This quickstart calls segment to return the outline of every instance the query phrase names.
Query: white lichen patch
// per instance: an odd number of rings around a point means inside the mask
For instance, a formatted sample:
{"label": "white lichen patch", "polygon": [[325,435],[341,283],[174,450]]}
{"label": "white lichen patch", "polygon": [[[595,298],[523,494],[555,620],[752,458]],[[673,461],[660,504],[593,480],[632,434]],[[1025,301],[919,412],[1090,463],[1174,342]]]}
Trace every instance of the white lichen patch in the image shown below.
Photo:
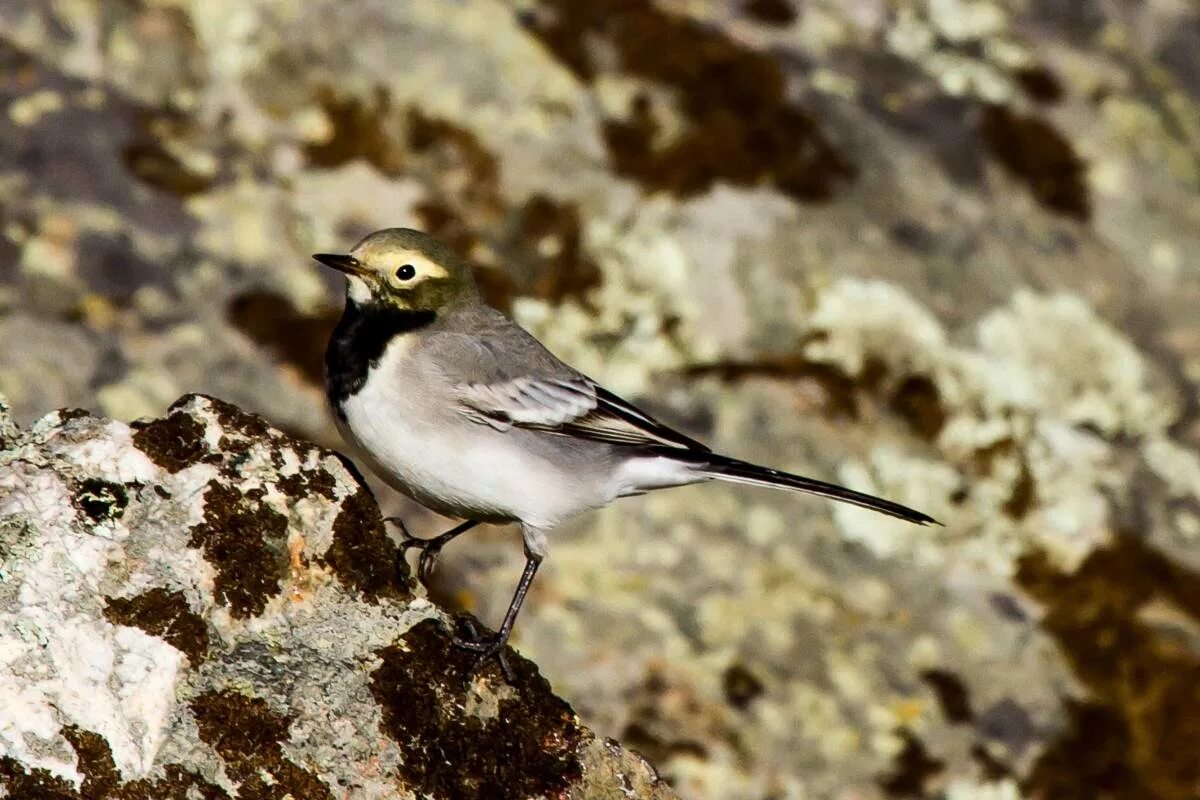
{"label": "white lichen patch", "polygon": [[932,313],[895,285],[879,281],[861,281],[845,280],[836,283],[820,294],[816,305],[807,316],[806,327],[831,334],[827,340],[814,342],[806,348],[806,354],[815,360],[835,363],[852,375],[860,375],[867,357],[881,359],[891,368],[911,373],[932,368],[937,353],[945,348],[946,334]]}
{"label": "white lichen patch", "polygon": [[19,126],[29,126],[35,124],[44,116],[61,110],[64,106],[63,99],[60,93],[50,90],[44,90],[31,93],[17,99],[9,105],[8,114],[11,120]]}
{"label": "white lichen patch", "polygon": [[1142,447],[1142,453],[1148,466],[1164,481],[1172,497],[1188,497],[1200,499],[1200,458],[1195,451],[1186,448],[1163,436],[1155,436],[1147,439]]}
{"label": "white lichen patch", "polygon": [[1015,781],[1008,779],[995,782],[980,783],[970,779],[958,778],[949,782],[946,789],[946,800],[1022,800],[1023,796]]}
{"label": "white lichen patch", "polygon": [[1098,317],[1080,298],[1071,295],[1039,296],[1024,290],[1018,292],[1009,307],[996,310],[981,320],[977,329],[979,352],[988,365],[981,377],[987,381],[983,395],[990,412],[1018,411],[1058,417],[1068,423],[1092,427],[1107,435],[1146,433],[1162,429],[1175,415],[1174,403],[1150,386],[1145,359],[1128,339]]}
{"label": "white lichen patch", "polygon": [[[108,623],[102,615],[103,589],[110,566],[122,559],[122,545],[90,529],[87,518],[75,508],[65,476],[84,474],[116,483],[132,475],[150,477],[144,455],[134,450],[127,437],[108,438],[110,427],[99,421],[88,420],[59,428],[39,426],[18,453],[28,459],[22,468],[0,471],[0,519],[20,519],[28,557],[6,563],[6,581],[16,588],[15,603],[0,610],[0,650],[11,669],[0,688],[0,707],[12,710],[0,724],[0,734],[9,753],[30,766],[39,766],[73,780],[79,780],[57,728],[68,723],[102,735],[110,745],[114,762],[124,775],[142,775],[149,769],[165,731],[164,723],[175,703],[175,674],[183,656],[161,639],[142,635],[132,636]],[[31,473],[34,460],[44,464]]]}
{"label": "white lichen patch", "polygon": [[972,97],[991,103],[1009,102],[1017,92],[1008,71],[1025,65],[1032,60],[1029,49],[1012,31],[1007,10],[990,0],[915,0],[899,4],[895,22],[886,30],[885,41],[891,51],[915,63],[937,81],[945,92],[955,97]]}
{"label": "white lichen patch", "polygon": [[[1146,360],[1133,344],[1073,295],[1041,296],[1021,289],[1007,305],[981,318],[972,345],[953,345],[930,313],[898,288],[844,279],[821,291],[805,325],[819,336],[804,349],[807,357],[835,364],[853,376],[869,361],[884,365],[890,374],[925,376],[934,383],[946,417],[935,443],[946,463],[905,464],[911,457],[878,447],[871,467],[847,461],[842,468],[842,479],[857,488],[894,497],[941,518],[958,519],[953,535],[1000,574],[1006,574],[1026,543],[1037,542],[1065,566],[1074,565],[1108,536],[1108,493],[1117,488],[1121,477],[1113,462],[1115,451],[1106,438],[1161,432],[1175,415],[1176,402],[1149,372]],[[844,534],[884,556],[946,557],[943,545],[923,531],[877,519],[857,508],[837,506],[834,515]],[[958,473],[977,473],[971,481],[965,506],[957,513],[945,502],[964,479]]]}

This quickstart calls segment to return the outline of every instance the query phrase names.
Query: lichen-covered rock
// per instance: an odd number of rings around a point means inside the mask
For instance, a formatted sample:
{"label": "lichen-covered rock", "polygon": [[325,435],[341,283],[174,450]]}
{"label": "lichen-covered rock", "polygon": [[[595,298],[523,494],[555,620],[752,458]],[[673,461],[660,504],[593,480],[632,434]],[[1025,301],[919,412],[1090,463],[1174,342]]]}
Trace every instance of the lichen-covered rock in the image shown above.
{"label": "lichen-covered rock", "polygon": [[666,798],[672,796],[644,761],[589,733],[528,660],[515,658],[516,683],[509,685],[494,667],[471,679],[474,655],[448,644],[443,612],[414,595],[371,495],[352,465],[339,455],[282,433],[225,402],[194,394],[181,399],[164,418],[129,425],[69,410],[53,413],[22,432],[0,407],[0,796],[16,798],[403,798]]}
{"label": "lichen-covered rock", "polygon": [[[1180,0],[526,0],[170,0],[0,0],[0,386],[22,423],[51,408],[76,405],[118,420],[158,415],[187,390],[223,397],[306,439],[341,448],[320,388],[323,344],[337,317],[340,287],[307,257],[391,224],[426,228],[471,261],[487,295],[573,364],[712,445],[740,456],[886,493],[937,515],[945,529],[914,529],[846,508],[743,488],[699,486],[628,500],[581,519],[555,538],[513,637],[593,730],[635,745],[689,799],[1097,797],[1119,779],[1156,799],[1194,800],[1196,699],[1197,619],[1192,581],[1200,560],[1200,62],[1200,9]],[[257,532],[235,551],[216,527],[189,529],[177,544],[214,563],[212,596],[234,621],[272,607],[278,507],[266,496],[225,507],[224,523]],[[442,605],[498,620],[523,562],[515,536],[482,527],[443,556],[430,594]],[[109,614],[121,618],[195,599],[164,585],[162,594],[115,593]],[[378,500],[424,535],[442,524],[386,490]],[[121,503],[107,486],[90,485],[78,502],[104,516]],[[186,645],[189,625],[164,633]]]}

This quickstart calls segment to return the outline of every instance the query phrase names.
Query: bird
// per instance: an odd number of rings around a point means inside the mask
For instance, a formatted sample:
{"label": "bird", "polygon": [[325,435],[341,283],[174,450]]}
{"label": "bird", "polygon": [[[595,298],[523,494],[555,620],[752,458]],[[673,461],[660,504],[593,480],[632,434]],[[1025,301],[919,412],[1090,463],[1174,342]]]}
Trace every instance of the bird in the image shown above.
{"label": "bird", "polygon": [[498,630],[489,633],[472,624],[451,636],[454,644],[478,654],[472,672],[494,656],[511,682],[504,649],[538,568],[546,556],[549,535],[567,520],[621,498],[666,488],[717,480],[810,493],[872,510],[919,525],[938,524],[932,517],[898,503],[808,477],[791,474],[713,452],[708,446],[666,425],[559,359],[533,336],[482,298],[470,264],[431,235],[409,228],[387,228],[367,235],[346,254],[314,253],[314,260],[345,275],[345,305],[325,352],[326,392],[340,430],[383,481],[435,512],[464,522],[437,537],[416,538],[397,519],[403,539],[400,554],[419,549],[418,577],[427,584],[443,546],[482,522],[519,524],[526,558],[523,572]]}

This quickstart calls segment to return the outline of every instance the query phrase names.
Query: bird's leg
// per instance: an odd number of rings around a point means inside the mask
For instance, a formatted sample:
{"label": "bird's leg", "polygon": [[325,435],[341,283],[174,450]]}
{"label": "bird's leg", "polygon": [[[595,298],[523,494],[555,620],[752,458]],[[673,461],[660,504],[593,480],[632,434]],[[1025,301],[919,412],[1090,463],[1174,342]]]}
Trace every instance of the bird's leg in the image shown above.
{"label": "bird's leg", "polygon": [[526,563],[522,575],[499,630],[494,634],[489,634],[475,630],[473,623],[468,630],[470,639],[456,635],[452,637],[452,641],[456,646],[477,652],[479,655],[471,671],[473,675],[486,660],[494,656],[498,660],[506,678],[510,684],[515,683],[515,676],[506,659],[503,649],[506,644],[524,600],[542,560],[542,556],[535,554],[526,549]]}
{"label": "bird's leg", "polygon": [[399,518],[392,517],[385,520],[397,525],[402,536],[400,558],[405,558],[409,549],[420,549],[421,553],[418,564],[418,577],[422,585],[428,586],[431,577],[442,548],[451,541],[479,524],[477,520],[468,520],[446,532],[429,539],[424,539],[413,536]]}

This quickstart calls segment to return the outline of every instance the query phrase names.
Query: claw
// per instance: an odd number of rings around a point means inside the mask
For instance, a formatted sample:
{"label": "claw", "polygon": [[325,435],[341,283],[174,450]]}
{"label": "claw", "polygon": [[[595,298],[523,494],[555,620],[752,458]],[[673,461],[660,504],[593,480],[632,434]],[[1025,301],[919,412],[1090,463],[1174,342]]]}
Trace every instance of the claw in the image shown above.
{"label": "claw", "polygon": [[507,637],[499,633],[494,634],[479,630],[471,619],[467,618],[462,621],[467,630],[468,638],[455,634],[451,635],[451,642],[456,646],[479,654],[467,674],[468,680],[473,679],[489,659],[496,659],[507,682],[511,685],[516,685],[516,676],[509,663],[505,652]]}
{"label": "claw", "polygon": [[400,558],[405,559],[410,549],[416,549],[421,551],[418,563],[417,575],[422,585],[428,586],[442,548],[445,542],[438,537],[431,539],[423,539],[410,534],[400,522],[400,533],[402,537],[400,544]]}
{"label": "claw", "polygon": [[402,558],[406,556],[409,549],[417,549],[421,551],[418,561],[417,570],[418,577],[422,585],[428,587],[443,546],[446,542],[440,538],[428,539],[422,539],[409,535],[401,541],[400,545]]}
{"label": "claw", "polygon": [[432,540],[422,545],[418,565],[418,575],[422,584],[427,586],[431,578],[438,559],[440,555],[444,542],[436,540]]}
{"label": "claw", "polygon": [[439,556],[443,547],[458,536],[476,526],[478,522],[468,520],[451,530],[438,536],[427,539],[416,537],[410,533],[399,518],[392,517],[385,520],[398,526],[401,536],[399,559],[405,559],[409,549],[421,550],[417,572],[421,584],[428,587]]}
{"label": "claw", "polygon": [[[401,575],[407,581],[411,575],[411,571],[408,566],[406,557],[408,550],[412,547],[420,547],[424,541],[412,535],[408,530],[402,519],[398,517],[384,517],[383,522],[396,526],[401,537],[399,548],[396,558],[396,566],[397,574]],[[422,576],[421,581],[425,585],[425,580]]]}

